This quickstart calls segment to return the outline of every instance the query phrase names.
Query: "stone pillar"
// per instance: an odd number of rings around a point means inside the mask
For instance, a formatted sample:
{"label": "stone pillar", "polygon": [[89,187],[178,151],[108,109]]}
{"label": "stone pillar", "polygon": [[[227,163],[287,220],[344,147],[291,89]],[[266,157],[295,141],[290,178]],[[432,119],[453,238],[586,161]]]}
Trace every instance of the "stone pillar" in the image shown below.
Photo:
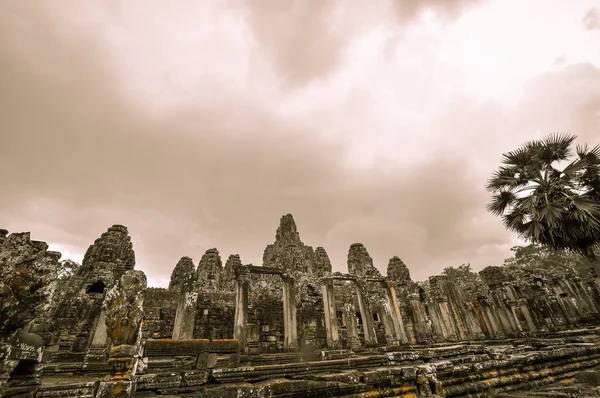
{"label": "stone pillar", "polygon": [[321,288],[324,311],[325,322],[327,341],[327,345],[329,349],[338,349],[340,346],[340,339],[338,329],[334,294],[333,289],[333,282],[332,278],[321,278]]}
{"label": "stone pillar", "polygon": [[297,327],[296,304],[295,290],[293,278],[287,275],[282,275],[283,285],[284,324],[284,349],[287,351],[296,351],[298,348],[298,334]]}
{"label": "stone pillar", "polygon": [[347,342],[348,348],[354,350],[358,350],[362,348],[361,342],[358,333],[357,324],[356,311],[352,303],[346,303],[344,306],[344,313],[346,318],[347,338]]}
{"label": "stone pillar", "polygon": [[363,324],[363,330],[365,341],[366,346],[377,346],[377,341],[373,324],[372,316],[369,305],[365,298],[363,294],[362,289],[358,282],[355,281],[356,292],[358,300],[359,306],[360,311]]}
{"label": "stone pillar", "polygon": [[523,331],[524,331],[518,316],[516,312],[516,308],[514,304],[512,303],[511,302],[510,307],[511,313],[516,325],[516,328],[519,333],[523,333]]}
{"label": "stone pillar", "polygon": [[420,300],[420,296],[417,292],[409,295],[410,304],[412,308],[413,319],[413,323],[415,334],[415,338],[417,343],[431,343],[431,336],[428,328],[427,321],[428,319],[422,304]]}
{"label": "stone pillar", "polygon": [[172,340],[176,340],[193,339],[193,335],[195,320],[198,294],[195,290],[195,282],[194,274],[191,274],[186,276],[186,277],[182,284],[179,296],[172,335]]}
{"label": "stone pillar", "polygon": [[480,303],[480,308],[482,312],[483,316],[487,321],[487,324],[489,328],[491,337],[497,339],[506,337],[502,330],[502,329],[497,320],[496,315],[487,303]]}
{"label": "stone pillar", "polygon": [[448,340],[449,333],[446,327],[439,303],[437,300],[431,300],[428,306],[430,319],[432,322],[432,330],[433,338],[435,342],[444,342]]}
{"label": "stone pillar", "polygon": [[382,319],[381,319],[384,327],[387,346],[397,346],[400,344],[394,324],[393,319],[391,306],[388,301],[382,304],[382,310],[380,314]]}
{"label": "stone pillar", "polygon": [[250,274],[249,270],[243,267],[241,267],[236,270],[236,301],[235,312],[234,339],[238,340],[241,352],[246,352],[246,338],[248,314],[248,298],[250,279]]}
{"label": "stone pillar", "polygon": [[590,313],[598,313],[598,309],[595,302],[586,286],[581,282],[577,282],[577,286],[581,294],[585,298],[589,305],[589,309]]}
{"label": "stone pillar", "polygon": [[399,343],[405,344],[409,342],[407,337],[404,332],[404,327],[402,318],[398,304],[395,289],[395,283],[390,281],[386,290],[391,310],[391,315],[397,339],[398,339]]}
{"label": "stone pillar", "polygon": [[525,318],[528,328],[530,332],[534,332],[538,329],[537,328],[534,323],[530,312],[526,302],[525,299],[521,299],[520,301],[519,299],[519,307],[524,318]]}

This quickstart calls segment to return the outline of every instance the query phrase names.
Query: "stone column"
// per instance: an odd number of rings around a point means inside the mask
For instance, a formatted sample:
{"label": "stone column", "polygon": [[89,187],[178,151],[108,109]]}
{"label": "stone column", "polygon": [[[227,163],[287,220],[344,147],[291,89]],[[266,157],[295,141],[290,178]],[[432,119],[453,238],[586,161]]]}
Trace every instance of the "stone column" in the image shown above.
{"label": "stone column", "polygon": [[487,303],[479,303],[483,316],[487,320],[487,324],[489,327],[490,333],[492,338],[498,339],[506,337],[503,332],[501,327],[496,319],[496,315]]}
{"label": "stone column", "polygon": [[172,336],[172,340],[176,340],[193,339],[193,335],[195,320],[198,294],[195,290],[195,281],[194,274],[186,275],[186,279],[183,281],[179,295],[178,303],[176,311]]}
{"label": "stone column", "polygon": [[298,348],[298,338],[296,308],[296,302],[294,282],[293,278],[284,274],[282,275],[283,285],[284,324],[284,349],[287,351],[296,351]]}
{"label": "stone column", "polygon": [[391,281],[388,284],[388,285],[386,290],[391,310],[391,315],[397,339],[398,339],[399,343],[405,344],[408,343],[408,339],[404,332],[404,327],[402,318],[398,304],[395,289],[395,283]]}
{"label": "stone column", "polygon": [[246,337],[248,314],[248,298],[250,279],[250,273],[248,269],[240,266],[236,271],[236,297],[235,316],[234,335],[234,339],[238,340],[240,348],[242,352],[246,352]]}
{"label": "stone column", "polygon": [[528,328],[530,332],[534,332],[538,329],[537,328],[534,323],[530,312],[525,299],[521,299],[520,301],[519,299],[519,307],[527,323]]}
{"label": "stone column", "polygon": [[387,346],[399,346],[399,340],[393,323],[392,310],[388,301],[382,304],[381,318],[384,328]]}
{"label": "stone column", "polygon": [[450,341],[460,341],[460,336],[458,332],[455,324],[452,320],[452,315],[449,308],[448,304],[447,297],[443,296],[438,303],[439,310],[441,315],[442,321],[445,327],[447,334],[447,339]]}
{"label": "stone column", "polygon": [[413,323],[415,334],[415,338],[417,343],[430,343],[431,337],[428,330],[427,321],[427,316],[420,300],[420,296],[417,292],[409,295],[410,304],[412,308],[413,319]]}
{"label": "stone column", "polygon": [[333,291],[333,282],[332,278],[321,278],[321,287],[324,311],[327,341],[327,345],[329,349],[338,349],[340,346],[340,339],[338,329],[334,294]]}
{"label": "stone column", "polygon": [[363,326],[363,330],[365,341],[366,346],[373,346],[377,345],[377,341],[374,329],[372,317],[368,303],[365,298],[363,294],[362,289],[358,282],[355,281],[355,285]]}
{"label": "stone column", "polygon": [[347,342],[348,348],[354,350],[358,350],[362,348],[361,342],[358,334],[357,323],[356,311],[352,303],[347,303],[343,306],[346,319],[347,337]]}

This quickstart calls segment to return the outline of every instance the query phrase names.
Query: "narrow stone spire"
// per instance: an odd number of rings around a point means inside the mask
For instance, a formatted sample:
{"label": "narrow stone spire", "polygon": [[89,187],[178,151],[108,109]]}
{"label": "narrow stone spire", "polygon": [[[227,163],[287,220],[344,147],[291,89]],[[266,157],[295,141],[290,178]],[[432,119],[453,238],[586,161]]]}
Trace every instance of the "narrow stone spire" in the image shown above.
{"label": "narrow stone spire", "polygon": [[332,270],[332,265],[327,253],[323,247],[317,247],[315,250],[315,260],[314,264],[313,273],[319,276],[323,276],[331,274]]}
{"label": "narrow stone spire", "polygon": [[197,281],[200,288],[213,290],[217,289],[218,282],[221,276],[223,270],[222,265],[222,261],[219,252],[216,248],[207,249],[200,261],[197,270]]}
{"label": "narrow stone spire", "polygon": [[182,283],[190,277],[190,274],[193,278],[195,271],[195,266],[192,259],[186,256],[181,258],[173,270],[170,281],[169,286],[169,290],[180,290]]}
{"label": "narrow stone spire", "polygon": [[266,266],[279,268],[296,276],[312,274],[314,266],[315,254],[313,248],[304,244],[301,240],[294,220],[292,214],[287,214],[281,217],[279,225],[277,229],[275,242],[267,246],[263,254],[263,266]]}
{"label": "narrow stone spire", "polygon": [[411,281],[410,272],[408,268],[400,258],[394,255],[389,261],[387,269],[387,277],[392,281],[399,284],[405,284]]}
{"label": "narrow stone spire", "polygon": [[300,242],[300,237],[298,232],[297,227],[292,214],[287,214],[282,216],[280,220],[280,224],[277,230],[276,235],[276,242]]}
{"label": "narrow stone spire", "polygon": [[373,261],[366,248],[362,243],[355,243],[350,246],[347,262],[349,273],[362,278],[380,278],[382,277],[379,271],[373,266]]}
{"label": "narrow stone spire", "polygon": [[131,240],[126,227],[122,225],[113,225],[97,239],[88,249],[85,254],[82,264],[85,267],[93,268],[96,263],[111,263],[124,270],[133,269],[135,265],[135,256]]}
{"label": "narrow stone spire", "polygon": [[241,260],[239,254],[231,254],[228,258],[223,269],[219,283],[219,287],[224,290],[233,290],[235,286],[235,269],[242,265]]}

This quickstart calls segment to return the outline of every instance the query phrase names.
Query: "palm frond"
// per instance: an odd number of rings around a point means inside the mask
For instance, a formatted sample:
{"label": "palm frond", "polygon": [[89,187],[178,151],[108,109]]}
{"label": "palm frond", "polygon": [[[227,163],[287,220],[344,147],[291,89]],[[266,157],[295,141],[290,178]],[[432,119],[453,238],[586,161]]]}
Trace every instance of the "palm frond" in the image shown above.
{"label": "palm frond", "polygon": [[588,162],[584,159],[578,159],[570,163],[562,170],[562,174],[566,175],[569,178],[576,178],[580,172],[581,173],[588,165]]}
{"label": "palm frond", "polygon": [[544,154],[549,162],[558,161],[568,159],[572,155],[571,146],[578,136],[572,134],[560,133],[552,133],[541,141],[544,149]]}
{"label": "palm frond", "polygon": [[534,195],[529,195],[524,197],[516,199],[516,206],[517,206],[525,211],[530,213],[535,211],[536,203],[536,199]]}
{"label": "palm frond", "polygon": [[527,218],[527,213],[521,208],[516,207],[502,217],[502,220],[506,228],[515,232],[520,233],[524,224],[528,221]]}
{"label": "palm frond", "polygon": [[600,145],[596,145],[596,146],[588,151],[588,157],[589,155],[592,159],[589,160],[596,164],[600,164]]}
{"label": "palm frond", "polygon": [[552,230],[559,228],[560,223],[563,217],[561,208],[553,204],[548,204],[541,207],[537,209],[535,220],[536,219],[548,225],[549,229]]}
{"label": "palm frond", "polygon": [[508,191],[501,191],[493,196],[491,202],[485,207],[488,211],[497,216],[502,215],[505,211],[508,208],[515,202],[516,198],[512,192]]}
{"label": "palm frond", "polygon": [[571,206],[578,212],[583,213],[590,216],[594,216],[600,213],[600,203],[593,199],[582,195],[583,196],[574,196],[570,201]]}
{"label": "palm frond", "polygon": [[578,144],[576,148],[576,152],[580,159],[586,159],[592,163],[600,164],[600,145],[596,145],[596,146],[590,149],[587,143],[585,143],[582,145]]}
{"label": "palm frond", "polygon": [[527,146],[523,146],[515,150],[508,152],[503,155],[502,163],[507,165],[519,167],[524,167],[531,164],[534,159],[534,153]]}
{"label": "palm frond", "polygon": [[494,172],[486,185],[486,190],[493,192],[508,188],[512,188],[520,184],[520,179],[517,174],[517,170],[513,167],[502,166],[498,170]]}
{"label": "palm frond", "polygon": [[523,235],[521,236],[533,242],[539,242],[541,237],[543,233],[546,229],[544,225],[541,221],[537,220],[531,220],[523,225],[525,230]]}

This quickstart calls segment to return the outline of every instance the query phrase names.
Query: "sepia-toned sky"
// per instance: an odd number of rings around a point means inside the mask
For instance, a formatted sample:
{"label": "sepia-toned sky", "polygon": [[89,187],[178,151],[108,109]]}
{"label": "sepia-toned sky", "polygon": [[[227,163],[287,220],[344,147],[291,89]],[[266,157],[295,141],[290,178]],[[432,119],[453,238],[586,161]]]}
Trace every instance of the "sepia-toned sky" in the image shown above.
{"label": "sepia-toned sky", "polygon": [[389,258],[397,254],[407,264],[414,278],[421,280],[448,267],[470,262],[475,269],[502,263],[518,240],[484,209],[489,197],[483,186],[506,151],[552,132],[569,132],[592,144],[600,143],[600,0],[380,0],[373,2],[354,0],[232,0],[216,1],[112,0],[89,2],[74,0],[0,0],[0,226],[12,232],[31,231],[33,239],[46,241],[64,257],[80,261],[87,247],[112,224],[126,224],[132,237],[138,268],[146,272],[151,285],[164,286],[180,256],[191,256],[196,263],[207,248],[217,247],[223,258],[239,252],[243,263],[261,264],[264,247],[273,241],[281,215],[292,212],[304,243],[326,248],[335,270],[346,271],[346,258],[350,243],[363,242],[380,270],[385,271]]}

